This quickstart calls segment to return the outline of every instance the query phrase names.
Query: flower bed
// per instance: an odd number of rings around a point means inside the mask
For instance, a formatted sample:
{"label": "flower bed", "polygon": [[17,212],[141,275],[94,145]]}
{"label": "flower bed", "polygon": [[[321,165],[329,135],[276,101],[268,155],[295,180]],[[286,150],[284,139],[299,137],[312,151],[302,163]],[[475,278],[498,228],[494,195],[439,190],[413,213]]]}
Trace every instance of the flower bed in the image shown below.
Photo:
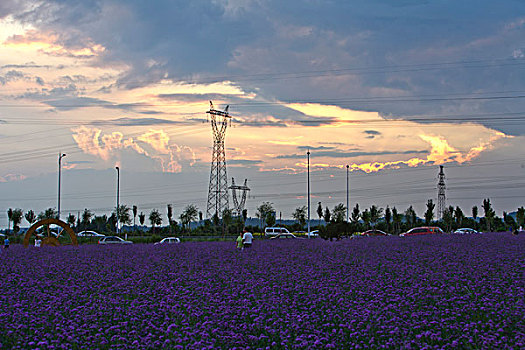
{"label": "flower bed", "polygon": [[461,236],[382,237],[331,242],[315,240],[256,241],[252,250],[236,251],[233,242],[200,242],[161,246],[138,244],[122,246],[97,246],[26,248],[15,245],[0,253],[0,348],[185,348],[190,349],[213,348],[409,348],[524,348],[525,342],[523,318],[525,314],[523,280],[525,235],[514,236],[507,233]]}

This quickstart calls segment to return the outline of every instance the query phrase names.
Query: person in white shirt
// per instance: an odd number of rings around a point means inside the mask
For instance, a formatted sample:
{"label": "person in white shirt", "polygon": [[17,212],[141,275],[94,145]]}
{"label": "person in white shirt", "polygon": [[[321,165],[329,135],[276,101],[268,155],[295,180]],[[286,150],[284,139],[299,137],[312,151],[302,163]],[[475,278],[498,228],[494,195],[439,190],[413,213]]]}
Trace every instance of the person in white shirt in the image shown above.
{"label": "person in white shirt", "polygon": [[40,237],[37,236],[35,240],[35,247],[41,247],[41,245],[42,241]]}
{"label": "person in white shirt", "polygon": [[242,237],[243,243],[244,248],[251,248],[252,244],[253,237],[252,233],[248,232],[249,231],[244,231],[243,238]]}

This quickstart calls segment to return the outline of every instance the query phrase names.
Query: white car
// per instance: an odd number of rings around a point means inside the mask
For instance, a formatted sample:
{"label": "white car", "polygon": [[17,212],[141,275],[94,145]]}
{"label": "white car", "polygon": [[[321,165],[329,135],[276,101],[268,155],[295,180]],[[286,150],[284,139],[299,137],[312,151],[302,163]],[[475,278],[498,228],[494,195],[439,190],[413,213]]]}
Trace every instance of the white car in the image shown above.
{"label": "white car", "polygon": [[305,236],[312,238],[319,237],[319,230],[312,230],[314,231],[310,231],[309,235],[307,232]]}
{"label": "white car", "polygon": [[286,228],[278,227],[266,227],[264,232],[265,236],[275,236],[281,234],[290,234],[290,233]]}
{"label": "white car", "polygon": [[180,239],[176,237],[165,237],[167,238],[163,238],[161,241],[154,243],[154,245],[163,244],[173,244],[180,243]]}
{"label": "white car", "polygon": [[460,228],[453,232],[456,234],[479,234],[480,232],[475,230],[471,228]]}
{"label": "white car", "polygon": [[287,232],[289,233],[282,233],[275,235],[269,238],[272,240],[275,239],[287,239],[291,238],[294,239],[298,237],[291,233]]}
{"label": "white car", "polygon": [[117,236],[105,236],[101,238],[100,238],[98,242],[98,244],[131,244],[134,242],[128,241],[127,241]]}
{"label": "white car", "polygon": [[77,236],[82,237],[105,237],[105,235],[98,233],[94,231],[82,231],[78,233],[77,232]]}

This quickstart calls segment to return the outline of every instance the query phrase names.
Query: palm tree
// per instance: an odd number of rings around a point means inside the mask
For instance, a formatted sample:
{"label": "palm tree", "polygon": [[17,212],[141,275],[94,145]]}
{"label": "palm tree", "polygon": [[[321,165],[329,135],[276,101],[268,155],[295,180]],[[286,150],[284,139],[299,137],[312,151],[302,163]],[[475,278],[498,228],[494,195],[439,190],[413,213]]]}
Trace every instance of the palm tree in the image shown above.
{"label": "palm tree", "polygon": [[33,222],[35,222],[36,218],[36,215],[34,211],[32,210],[30,210],[26,212],[25,217],[26,221],[32,226]]}
{"label": "palm tree", "polygon": [[191,224],[192,222],[197,220],[198,216],[198,209],[195,205],[191,204],[187,206],[186,206],[183,212],[180,217],[181,217],[181,221],[185,220],[183,221],[189,226],[187,226],[189,231],[191,232]]}
{"label": "palm tree", "polygon": [[9,208],[7,212],[8,216],[8,232],[10,232],[10,226],[12,219],[13,213],[13,209]]}
{"label": "palm tree", "polygon": [[301,206],[303,207],[298,207],[292,215],[293,218],[298,221],[300,226],[301,226],[302,229],[306,223],[306,217],[307,207],[305,206]]}
{"label": "palm tree", "polygon": [[23,218],[23,213],[22,209],[15,209],[13,211],[11,220],[13,221],[13,229],[14,233],[18,233],[20,229],[19,225],[21,222]]}
{"label": "palm tree", "polygon": [[338,203],[334,208],[332,212],[332,220],[337,223],[341,223],[345,221],[346,213],[346,208],[342,203]]}
{"label": "palm tree", "polygon": [[158,210],[157,209],[153,209],[150,213],[149,215],[149,219],[151,223],[152,227],[152,233],[155,234],[155,226],[163,224],[162,223],[162,217]]}

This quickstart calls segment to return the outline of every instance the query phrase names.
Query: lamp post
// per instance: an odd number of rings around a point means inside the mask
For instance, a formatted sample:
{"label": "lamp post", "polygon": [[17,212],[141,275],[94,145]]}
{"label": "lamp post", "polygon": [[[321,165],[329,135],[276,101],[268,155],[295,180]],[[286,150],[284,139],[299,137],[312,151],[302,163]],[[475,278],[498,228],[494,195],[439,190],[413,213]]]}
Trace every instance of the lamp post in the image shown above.
{"label": "lamp post", "polygon": [[310,238],[310,179],[309,170],[310,156],[310,152],[308,149],[307,154],[307,182],[308,210],[308,221],[307,226],[308,238]]}
{"label": "lamp post", "polygon": [[120,170],[118,166],[114,167],[117,171],[117,184],[116,203],[116,212],[117,222],[116,233],[119,234],[119,184]]}
{"label": "lamp post", "polygon": [[58,160],[58,207],[58,218],[60,221],[60,216],[61,208],[60,204],[61,194],[61,162],[62,158],[66,156],[65,152],[63,155],[60,151],[59,153]]}
{"label": "lamp post", "polygon": [[346,165],[346,199],[347,223],[349,222],[349,165]]}

